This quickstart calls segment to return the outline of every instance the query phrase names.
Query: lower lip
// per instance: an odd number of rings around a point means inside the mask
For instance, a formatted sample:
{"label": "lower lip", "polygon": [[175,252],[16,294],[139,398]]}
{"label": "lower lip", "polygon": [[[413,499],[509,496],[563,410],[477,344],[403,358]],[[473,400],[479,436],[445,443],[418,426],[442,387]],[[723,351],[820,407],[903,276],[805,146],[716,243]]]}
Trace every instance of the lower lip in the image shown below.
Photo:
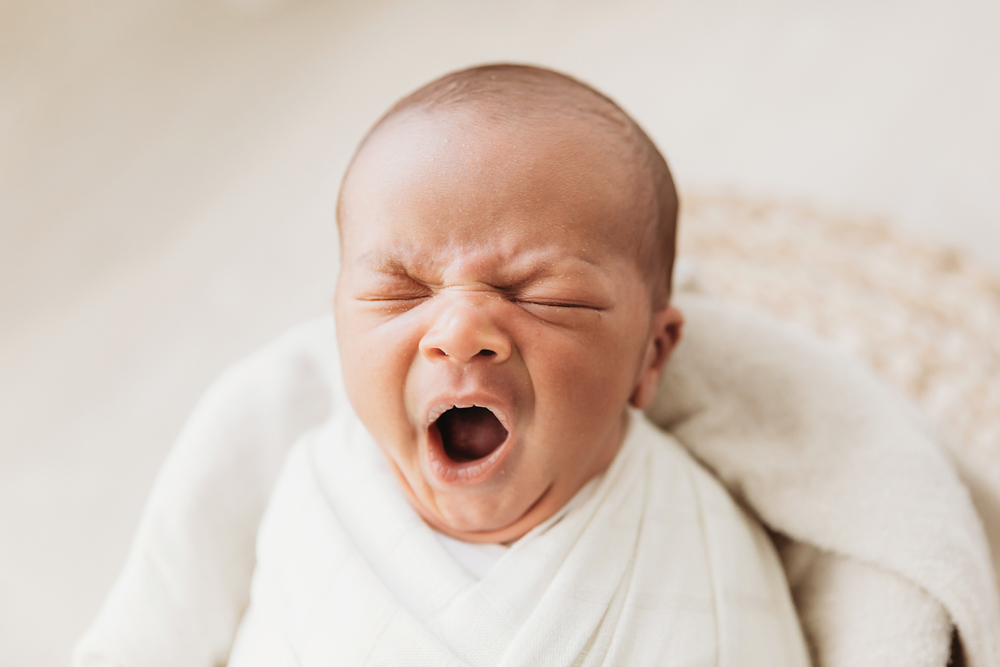
{"label": "lower lip", "polygon": [[447,486],[468,486],[482,483],[494,475],[504,463],[511,448],[511,433],[495,450],[485,457],[473,461],[457,462],[446,455],[440,434],[436,428],[427,430],[427,451],[428,467],[434,479],[441,484]]}

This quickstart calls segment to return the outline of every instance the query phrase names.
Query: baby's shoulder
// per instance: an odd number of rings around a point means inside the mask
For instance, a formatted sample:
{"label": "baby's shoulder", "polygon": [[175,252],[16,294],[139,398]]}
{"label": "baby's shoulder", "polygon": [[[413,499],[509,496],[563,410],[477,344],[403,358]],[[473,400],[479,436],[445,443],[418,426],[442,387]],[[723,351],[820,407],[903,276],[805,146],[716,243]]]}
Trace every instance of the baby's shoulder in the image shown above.
{"label": "baby's shoulder", "polygon": [[[789,664],[806,664],[806,652],[787,580],[774,544],[760,519],[741,505],[730,488],[691,454],[677,438],[647,422],[643,429],[650,442],[651,505],[667,516],[696,530],[701,535],[690,543],[689,551],[697,552],[710,574],[717,608],[726,610],[718,620],[725,628],[721,635],[730,646],[732,654],[746,658],[744,664],[767,664],[766,660],[754,662],[751,654],[765,645],[751,638],[771,638],[773,646],[785,646]],[[690,575],[697,567],[689,562],[686,570]],[[689,502],[687,511],[680,500],[686,495]],[[683,514],[678,521],[677,511]]]}
{"label": "baby's shoulder", "polygon": [[[641,414],[635,426],[639,436],[648,442],[648,452],[654,493],[663,494],[686,492],[691,494],[695,500],[703,521],[718,525],[726,533],[754,533],[753,542],[759,541],[756,534],[765,535],[760,519],[746,508],[739,499],[740,491],[737,485],[732,488],[687,449],[681,441],[672,434],[659,428]],[[664,499],[665,503],[672,504],[669,499]]]}

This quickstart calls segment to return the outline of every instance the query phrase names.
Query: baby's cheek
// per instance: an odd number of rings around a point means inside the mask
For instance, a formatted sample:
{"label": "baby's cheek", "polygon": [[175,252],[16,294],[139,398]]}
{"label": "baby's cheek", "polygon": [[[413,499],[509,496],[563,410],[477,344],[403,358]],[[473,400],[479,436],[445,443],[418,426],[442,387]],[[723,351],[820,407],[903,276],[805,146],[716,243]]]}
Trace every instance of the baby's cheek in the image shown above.
{"label": "baby's cheek", "polygon": [[405,429],[405,409],[403,403],[403,391],[412,352],[408,352],[405,342],[397,333],[380,327],[350,330],[342,339],[340,350],[345,388],[356,412],[372,433],[397,431]]}
{"label": "baby's cheek", "polygon": [[609,335],[605,334],[582,341],[575,341],[550,358],[546,365],[547,383],[555,399],[564,403],[563,409],[571,409],[578,413],[576,418],[588,422],[609,418],[619,411],[631,393],[635,366],[632,341],[626,339],[627,334]]}
{"label": "baby's cheek", "polygon": [[606,372],[596,363],[594,351],[578,345],[563,343],[559,345],[548,344],[539,346],[527,357],[526,361],[538,399],[542,404],[556,406],[562,411],[580,403],[581,399],[589,399],[591,394],[606,388]]}

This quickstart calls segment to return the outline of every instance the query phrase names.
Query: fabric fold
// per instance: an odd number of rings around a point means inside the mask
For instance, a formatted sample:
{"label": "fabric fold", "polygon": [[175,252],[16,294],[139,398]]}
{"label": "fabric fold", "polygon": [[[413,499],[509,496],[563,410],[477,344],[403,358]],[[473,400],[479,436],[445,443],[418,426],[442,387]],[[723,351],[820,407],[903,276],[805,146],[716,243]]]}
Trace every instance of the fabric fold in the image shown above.
{"label": "fabric fold", "polygon": [[[816,666],[943,665],[952,623],[957,627],[969,667],[1000,666],[998,594],[982,525],[942,446],[910,406],[883,388],[867,370],[807,334],[707,297],[681,294],[676,297],[688,320],[684,339],[671,362],[649,415],[721,478],[733,494],[780,536],[781,552]],[[77,648],[74,665],[217,665],[225,662],[249,597],[255,535],[280,467],[293,443],[347,404],[340,385],[333,320],[329,318],[304,325],[247,359],[220,379],[201,402],[160,473],[123,572],[96,622]],[[1000,515],[1000,489],[973,475],[977,502],[994,522]],[[594,639],[591,654],[610,651]]]}
{"label": "fabric fold", "polygon": [[[687,337],[668,367],[656,403],[647,411],[651,419],[670,431],[721,478],[738,498],[754,509],[770,529],[818,550],[814,558],[830,560],[817,573],[845,569],[845,578],[865,578],[869,594],[911,600],[923,594],[942,607],[958,631],[970,667],[1000,665],[1000,613],[994,573],[983,528],[967,491],[946,455],[914,408],[877,382],[862,366],[794,329],[704,297],[685,295],[677,300],[687,319]],[[930,604],[895,607],[896,616],[915,615],[912,632],[896,632],[897,618],[874,612],[863,626],[871,636],[893,637],[898,664],[925,664],[920,656],[937,655],[925,649],[928,619],[945,617]],[[816,646],[828,633],[819,621],[806,629]],[[887,574],[861,577],[856,571],[870,565]],[[950,644],[950,627],[944,626],[937,635],[946,646]],[[916,589],[909,597],[893,594],[899,585]],[[842,664],[833,652],[819,664]],[[824,617],[804,608],[803,619]],[[858,613],[867,608],[859,599]]]}
{"label": "fabric fold", "polygon": [[409,665],[658,665],[662,664],[805,667],[808,655],[777,553],[764,532],[681,447],[636,413],[618,456],[581,502],[570,505],[517,541],[482,580],[475,580],[454,561],[407,502],[376,445],[350,410],[345,410],[324,427],[308,435],[293,449],[260,527],[250,610],[238,633],[230,665],[237,667],[260,665],[259,654],[291,664],[399,664],[401,655]]}

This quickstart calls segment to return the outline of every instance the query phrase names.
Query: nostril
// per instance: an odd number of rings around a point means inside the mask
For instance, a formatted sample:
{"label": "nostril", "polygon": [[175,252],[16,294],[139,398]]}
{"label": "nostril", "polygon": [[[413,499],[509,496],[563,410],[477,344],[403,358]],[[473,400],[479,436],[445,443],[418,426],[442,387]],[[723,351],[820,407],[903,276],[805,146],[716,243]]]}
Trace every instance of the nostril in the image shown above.
{"label": "nostril", "polygon": [[485,357],[489,357],[493,356],[497,353],[493,351],[488,349],[481,349],[478,354]]}

